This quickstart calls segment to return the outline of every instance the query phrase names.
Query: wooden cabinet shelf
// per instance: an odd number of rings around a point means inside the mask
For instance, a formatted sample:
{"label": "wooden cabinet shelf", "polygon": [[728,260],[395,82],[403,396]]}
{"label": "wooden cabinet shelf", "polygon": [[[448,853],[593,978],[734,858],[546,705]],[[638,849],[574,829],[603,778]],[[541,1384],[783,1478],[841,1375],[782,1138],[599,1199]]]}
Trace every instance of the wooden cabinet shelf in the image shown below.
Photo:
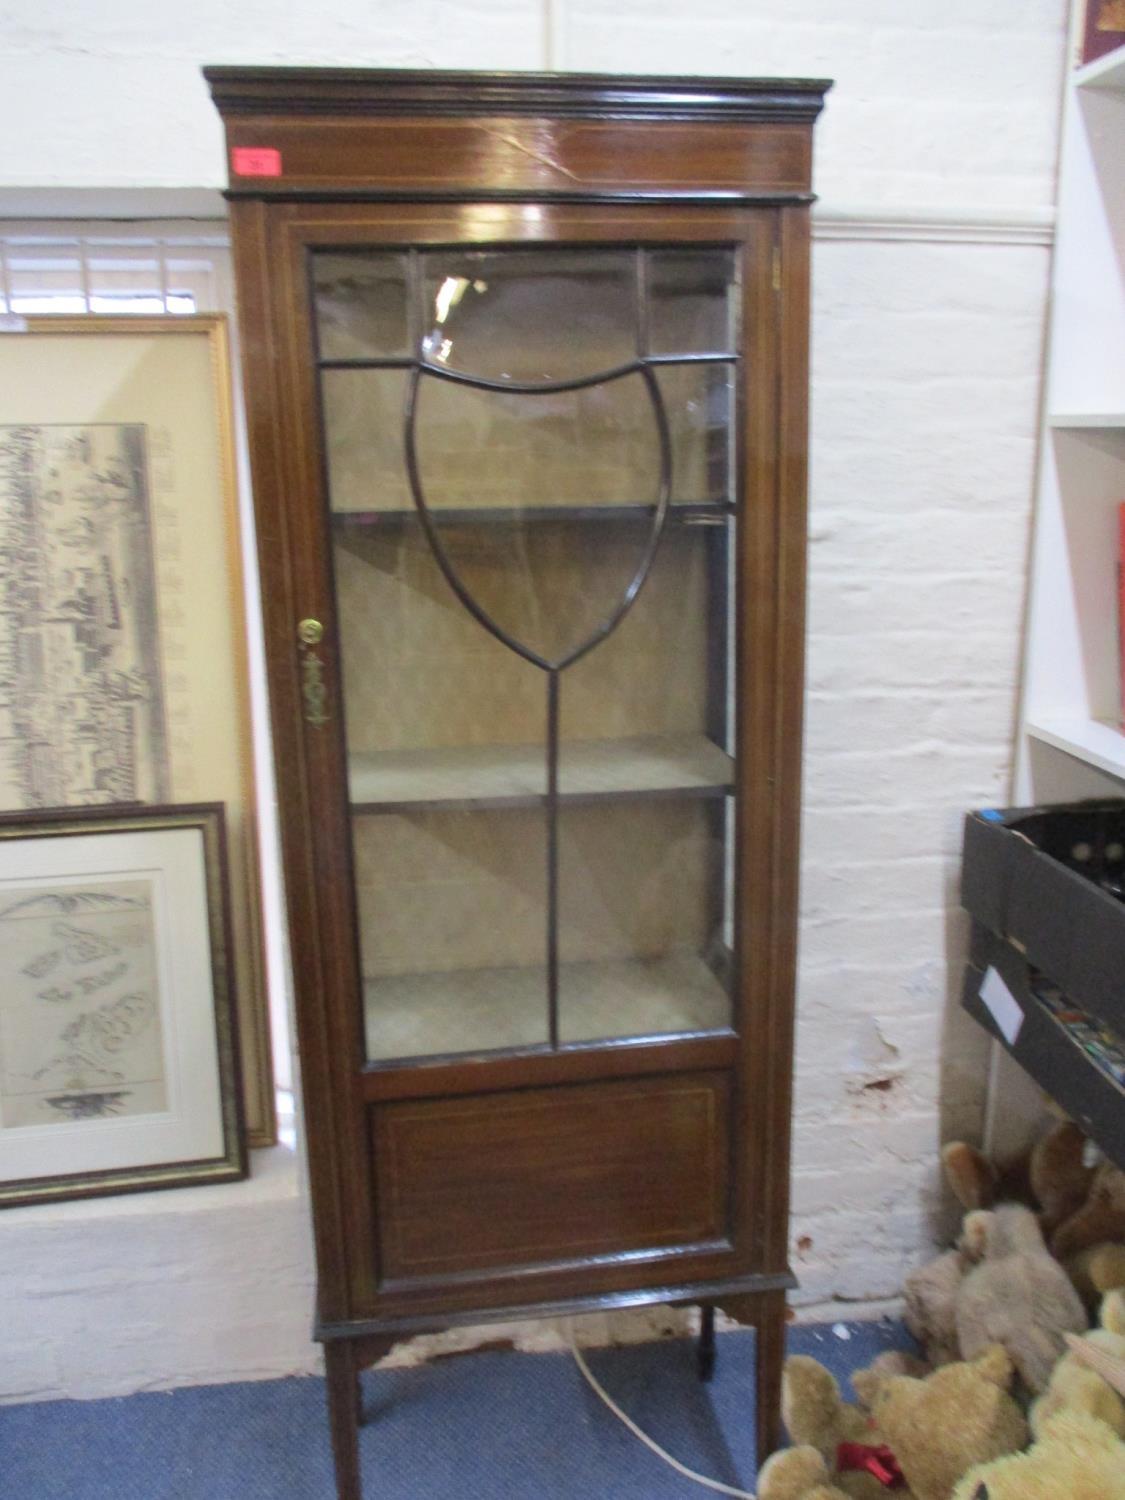
{"label": "wooden cabinet shelf", "polygon": [[[451,809],[540,805],[547,795],[547,770],[543,745],[462,747],[354,754],[349,757],[349,788],[353,812],[388,813],[414,809]],[[565,800],[586,801],[667,796],[721,796],[733,788],[733,760],[704,735],[678,735],[561,743],[559,759],[559,795]]]}
{"label": "wooden cabinet shelf", "polygon": [[[507,526],[547,522],[576,522],[623,523],[651,519],[657,510],[654,503],[577,505],[527,507],[479,506],[435,509],[430,513],[438,526],[487,525]],[[420,523],[416,508],[337,511],[333,516],[333,527],[343,533],[352,528],[389,527]],[[670,504],[666,524],[675,525],[722,525],[734,512],[733,505],[715,501],[695,501]]]}

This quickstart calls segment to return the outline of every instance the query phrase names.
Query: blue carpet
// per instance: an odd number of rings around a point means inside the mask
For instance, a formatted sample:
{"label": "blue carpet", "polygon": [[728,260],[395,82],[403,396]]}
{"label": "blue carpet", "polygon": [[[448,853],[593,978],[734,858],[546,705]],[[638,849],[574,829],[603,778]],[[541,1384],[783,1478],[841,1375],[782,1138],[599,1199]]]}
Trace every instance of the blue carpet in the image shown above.
{"label": "blue carpet", "polygon": [[[578,1500],[680,1500],[706,1492],[673,1472],[633,1438],[587,1388],[569,1356],[491,1352],[440,1361],[415,1370],[372,1371],[363,1376],[367,1422],[361,1434],[366,1495],[383,1500]],[[204,1387],[88,1402],[68,1401],[0,1407],[0,1497],[4,1500],[334,1500],[322,1381],[311,1377]],[[753,1335],[737,1333],[719,1337],[716,1377],[708,1387],[696,1380],[693,1344],[679,1339],[591,1353],[588,1360],[603,1385],[635,1420],[682,1461],[725,1483],[753,1487]],[[825,1324],[790,1329],[789,1352],[812,1353],[843,1379],[885,1349],[913,1347],[900,1324],[883,1322],[848,1324],[846,1340]]]}

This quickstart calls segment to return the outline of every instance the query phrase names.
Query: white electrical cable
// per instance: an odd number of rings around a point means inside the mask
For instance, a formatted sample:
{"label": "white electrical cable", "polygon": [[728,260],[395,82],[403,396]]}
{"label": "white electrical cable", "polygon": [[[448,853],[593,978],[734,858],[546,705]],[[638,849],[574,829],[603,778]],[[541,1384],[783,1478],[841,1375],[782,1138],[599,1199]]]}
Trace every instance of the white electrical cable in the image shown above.
{"label": "white electrical cable", "polygon": [[757,1500],[751,1492],[714,1480],[691,1469],[671,1455],[641,1429],[616,1403],[593,1374],[578,1346],[571,1326],[568,1331],[571,1351],[578,1367],[588,1384],[615,1416],[643,1443],[674,1469],[691,1481],[724,1495],[734,1497],[738,1500]]}

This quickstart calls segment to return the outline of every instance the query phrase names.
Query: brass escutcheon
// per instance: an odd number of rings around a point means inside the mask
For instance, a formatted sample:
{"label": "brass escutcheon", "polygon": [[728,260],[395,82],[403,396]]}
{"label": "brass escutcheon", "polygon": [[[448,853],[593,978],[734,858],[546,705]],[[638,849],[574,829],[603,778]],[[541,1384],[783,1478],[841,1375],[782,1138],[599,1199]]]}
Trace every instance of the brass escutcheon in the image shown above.
{"label": "brass escutcheon", "polygon": [[327,709],[327,691],[323,678],[323,668],[318,658],[310,652],[303,658],[302,669],[302,694],[304,702],[304,715],[307,722],[314,727],[321,727],[329,721]]}
{"label": "brass escutcheon", "polygon": [[324,627],[320,621],[311,617],[300,620],[297,627],[298,639],[304,649],[301,653],[301,688],[304,705],[305,721],[316,728],[328,723],[327,694],[322,663],[315,649],[323,639]]}

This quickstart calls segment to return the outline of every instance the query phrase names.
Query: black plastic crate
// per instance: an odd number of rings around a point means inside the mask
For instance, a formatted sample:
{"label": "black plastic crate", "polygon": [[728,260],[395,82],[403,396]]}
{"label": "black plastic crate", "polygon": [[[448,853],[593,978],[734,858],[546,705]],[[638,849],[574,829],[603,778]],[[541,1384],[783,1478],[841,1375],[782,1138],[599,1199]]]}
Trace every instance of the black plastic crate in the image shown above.
{"label": "black plastic crate", "polygon": [[[1043,980],[1024,955],[1003,939],[974,922],[969,964],[965,970],[962,992],[962,1007],[999,1041],[1028,1074],[1072,1117],[1117,1165],[1125,1169],[1125,1089],[1104,1067],[1095,1062],[1079,1028],[1069,1025],[1044,996]],[[1018,1024],[1005,1027],[981,994],[989,969],[995,969],[1018,1010]]]}
{"label": "black plastic crate", "polygon": [[1120,1034],[1125,1034],[1125,800],[1044,807],[973,812],[966,817],[962,871],[962,902],[977,923],[1024,955],[1030,968],[1046,975],[1078,1006],[1089,1011]]}

